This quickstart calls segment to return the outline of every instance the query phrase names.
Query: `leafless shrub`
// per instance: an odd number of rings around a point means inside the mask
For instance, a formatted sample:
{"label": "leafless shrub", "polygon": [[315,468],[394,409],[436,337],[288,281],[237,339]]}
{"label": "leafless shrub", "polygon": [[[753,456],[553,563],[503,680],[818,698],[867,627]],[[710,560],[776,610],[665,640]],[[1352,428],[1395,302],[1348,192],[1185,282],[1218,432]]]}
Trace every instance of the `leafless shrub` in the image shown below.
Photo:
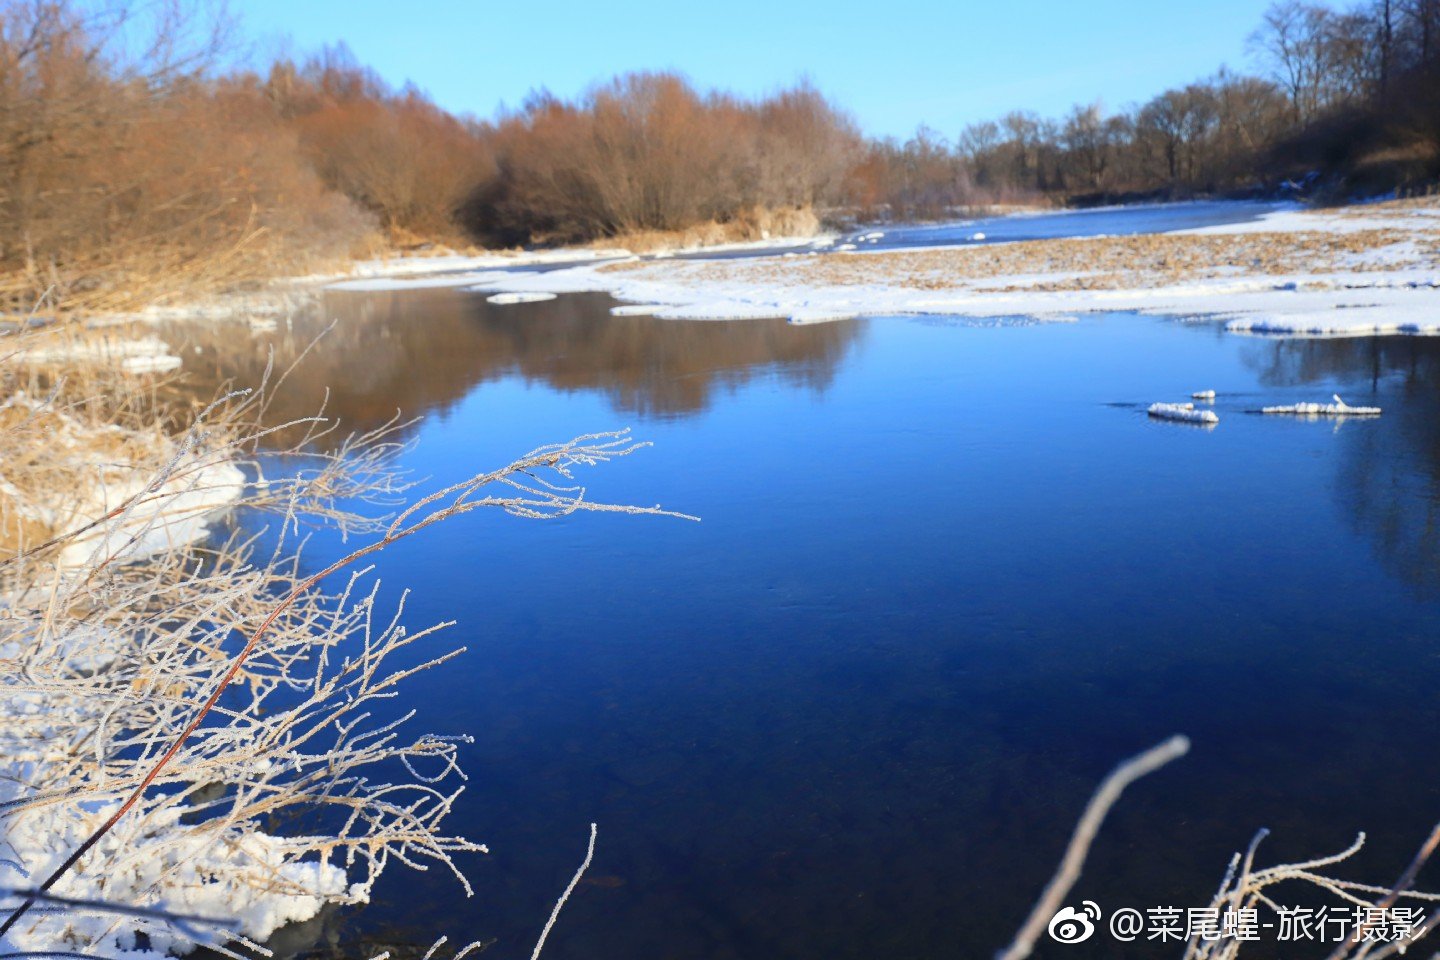
{"label": "leafless shrub", "polygon": [[[456,855],[485,848],[444,831],[443,821],[464,785],[456,754],[464,738],[404,733],[410,714],[381,721],[381,711],[415,672],[443,666],[464,649],[448,649],[415,666],[393,667],[395,654],[447,625],[413,632],[402,624],[403,608],[380,610],[375,579],[359,568],[327,590],[329,578],[385,546],[462,513],[489,507],[536,519],[584,510],[662,514],[663,510],[590,502],[571,479],[574,469],[626,455],[641,446],[616,433],[538,449],[508,465],[403,505],[409,486],[395,464],[399,447],[386,427],[337,445],[299,444],[279,452],[304,464],[259,483],[253,468],[234,505],[276,514],[279,536],[262,552],[257,536],[153,540],[155,529],[215,510],[192,499],[216,467],[249,461],[280,428],[256,426],[269,389],[222,396],[179,437],[162,445],[129,437],[154,430],[157,401],[132,388],[77,394],[81,384],[61,383],[0,425],[0,445],[33,450],[24,467],[80,490],[74,462],[49,465],[35,443],[64,423],[74,444],[126,436],[131,469],[149,468],[148,481],[128,484],[118,502],[65,513],[59,528],[16,541],[0,563],[0,712],[0,887],[8,888],[0,934],[13,949],[45,951],[130,948],[142,932],[156,950],[255,942],[286,922],[310,917],[325,903],[363,903],[377,875],[393,862],[420,870],[439,865],[465,883]],[[329,522],[370,541],[316,573],[304,569],[298,552],[304,524]],[[234,930],[183,922],[196,916],[234,920]],[[99,545],[62,564],[66,549],[88,539]],[[409,774],[393,781],[374,774],[397,766]],[[292,823],[292,833],[274,833],[271,823]]]}
{"label": "leafless shrub", "polygon": [[299,66],[284,59],[271,66],[265,85],[266,96],[289,126],[295,130],[306,159],[328,186],[374,214],[398,246],[412,245],[424,239],[464,242],[456,216],[465,197],[474,187],[495,174],[491,151],[479,125],[444,112],[413,86],[397,92],[356,61],[344,45],[326,49]]}
{"label": "leafless shrub", "polygon": [[852,122],[807,84],[752,103],[718,93],[700,94],[682,77],[671,72],[624,75],[596,86],[577,102],[565,102],[543,93],[532,97],[517,115],[503,119],[491,135],[498,170],[494,180],[478,185],[465,210],[465,221],[476,234],[508,243],[534,239],[579,240],[652,230],[675,231],[707,221],[724,223],[757,206],[800,207],[835,202],[859,141]]}
{"label": "leafless shrub", "polygon": [[0,307],[21,311],[46,292],[52,303],[95,309],[116,309],[267,275],[280,266],[343,254],[370,226],[344,198],[329,192],[300,156],[297,137],[276,114],[252,79],[209,75],[218,54],[227,47],[230,23],[225,16],[187,0],[141,3],[124,0],[93,4],[69,0],[6,0],[0,4],[0,302]]}

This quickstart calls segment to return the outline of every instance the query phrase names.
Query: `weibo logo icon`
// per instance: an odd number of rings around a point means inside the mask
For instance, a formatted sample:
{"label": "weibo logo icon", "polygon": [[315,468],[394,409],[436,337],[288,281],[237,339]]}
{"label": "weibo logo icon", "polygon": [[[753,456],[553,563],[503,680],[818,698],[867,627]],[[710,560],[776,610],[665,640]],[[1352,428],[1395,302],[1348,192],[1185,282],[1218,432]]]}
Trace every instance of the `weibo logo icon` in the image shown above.
{"label": "weibo logo icon", "polygon": [[1059,943],[1072,944],[1084,942],[1094,934],[1096,921],[1101,918],[1101,910],[1095,902],[1086,900],[1082,902],[1081,908],[1065,907],[1058,911],[1047,926],[1050,937]]}

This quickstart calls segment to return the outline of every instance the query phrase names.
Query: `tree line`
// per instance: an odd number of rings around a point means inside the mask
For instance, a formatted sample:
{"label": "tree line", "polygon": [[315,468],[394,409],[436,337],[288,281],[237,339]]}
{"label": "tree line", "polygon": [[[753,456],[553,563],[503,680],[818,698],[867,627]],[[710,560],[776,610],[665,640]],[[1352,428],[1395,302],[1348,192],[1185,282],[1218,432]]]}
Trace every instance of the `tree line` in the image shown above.
{"label": "tree line", "polygon": [[1073,201],[1269,191],[1297,181],[1335,193],[1378,192],[1432,182],[1440,175],[1440,0],[1368,0],[1345,10],[1299,0],[1284,0],[1271,6],[1249,38],[1248,48],[1261,72],[1250,76],[1223,67],[1210,77],[1164,91],[1144,103],[1107,113],[1099,103],[1078,104],[1062,117],[1047,118],[1022,109],[964,127],[952,143],[926,127],[904,143],[891,140],[870,144],[855,198],[861,207],[927,217],[966,203],[1047,197]]}
{"label": "tree line", "polygon": [[1113,113],[1086,103],[1055,119],[1020,110],[963,128],[953,140],[925,127],[906,141],[866,139],[850,116],[807,81],[756,99],[697,89],[678,73],[637,73],[613,78],[567,100],[542,91],[491,120],[452,115],[413,86],[393,88],[341,46],[256,67],[225,67],[235,25],[192,0],[0,0],[0,291],[12,311],[52,298],[97,306],[122,304],[149,280],[183,296],[187,281],[210,285],[394,246],[573,242],[714,224],[762,223],[779,211],[899,218],[939,217],[976,204],[1261,191],[1318,174],[1335,189],[1381,190],[1434,179],[1440,171],[1440,0],[1367,0],[1347,10],[1290,0],[1272,6],[1249,40],[1258,75],[1226,70]]}

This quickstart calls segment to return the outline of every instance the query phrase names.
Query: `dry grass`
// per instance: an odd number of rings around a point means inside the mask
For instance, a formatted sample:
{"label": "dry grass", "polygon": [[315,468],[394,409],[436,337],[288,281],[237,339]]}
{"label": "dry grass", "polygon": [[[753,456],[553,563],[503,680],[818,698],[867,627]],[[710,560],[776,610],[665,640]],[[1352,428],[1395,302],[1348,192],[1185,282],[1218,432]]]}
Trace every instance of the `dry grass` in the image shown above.
{"label": "dry grass", "polygon": [[642,253],[664,250],[703,248],[717,245],[796,237],[811,237],[819,233],[821,226],[820,220],[809,206],[794,208],[751,208],[724,222],[712,220],[679,230],[647,230],[631,231],[591,244],[595,249],[621,249]]}
{"label": "dry grass", "polygon": [[[1387,225],[1341,233],[1315,231],[1133,236],[1046,240],[927,250],[843,254],[814,257],[677,264],[628,262],[600,268],[668,280],[678,268],[686,281],[834,287],[869,285],[932,291],[968,287],[993,291],[1121,290],[1248,275],[1276,276],[1341,270],[1363,272],[1393,269],[1395,265],[1365,258],[1403,241],[1416,241],[1417,265],[1440,263],[1440,218],[1415,219],[1413,230]],[[1347,212],[1348,217],[1373,218],[1387,214],[1440,207],[1440,201],[1432,200],[1373,205]]]}
{"label": "dry grass", "polygon": [[[191,302],[227,290],[263,284],[273,277],[301,272],[341,269],[349,260],[335,251],[307,256],[263,230],[253,230],[216,252],[174,246],[143,244],[133,248],[111,247],[87,257],[74,257],[63,263],[34,263],[0,274],[0,305],[6,305],[12,315],[25,315],[36,302],[46,311],[61,311],[68,314],[98,314],[139,311],[148,307]],[[368,241],[350,249],[353,254],[365,255],[375,247]]]}

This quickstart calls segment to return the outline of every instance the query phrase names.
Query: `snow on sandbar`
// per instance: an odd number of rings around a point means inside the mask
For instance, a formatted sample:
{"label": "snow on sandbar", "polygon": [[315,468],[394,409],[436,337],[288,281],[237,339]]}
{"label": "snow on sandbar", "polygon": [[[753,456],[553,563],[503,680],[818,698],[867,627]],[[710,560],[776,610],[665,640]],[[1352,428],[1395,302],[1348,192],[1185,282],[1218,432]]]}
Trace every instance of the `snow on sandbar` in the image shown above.
{"label": "snow on sandbar", "polygon": [[1436,223],[1436,212],[1432,209],[1366,209],[1364,205],[1338,208],[1334,210],[1315,210],[1292,204],[1263,214],[1252,220],[1171,231],[1175,235],[1233,235],[1263,233],[1318,232],[1348,234],[1372,229],[1423,230],[1433,229]]}
{"label": "snow on sandbar", "polygon": [[[568,264],[549,270],[495,270],[486,275],[468,274],[465,286],[488,293],[604,292],[625,303],[612,311],[618,316],[648,314],[670,319],[742,319],[779,316],[799,323],[861,315],[944,315],[976,318],[1029,317],[1045,320],[1098,312],[1131,311],[1160,316],[1220,319],[1235,333],[1286,336],[1354,336],[1395,333],[1440,334],[1440,260],[1406,237],[1418,231],[1440,237],[1440,211],[1360,210],[1338,213],[1283,210],[1254,224],[1231,224],[1192,233],[1292,232],[1302,234],[1389,230],[1378,248],[1371,237],[1355,241],[1372,246],[1357,253],[1343,251],[1317,261],[1299,256],[1304,244],[1275,241],[1276,265],[1297,264],[1294,273],[1255,271],[1240,263],[1188,272],[1146,267],[1143,252],[1135,274],[1116,273],[1085,249],[1107,241],[1085,240],[1048,270],[1037,270],[1023,243],[1006,245],[1017,269],[965,273],[963,260],[947,266],[942,247],[929,264],[924,250],[897,252],[852,249],[853,243],[836,244],[845,257],[636,261],[619,270],[598,262]],[[458,276],[419,282],[460,283]],[[385,280],[383,290],[408,282]],[[340,286],[363,290],[364,280]],[[1194,253],[1212,256],[1207,246]]]}
{"label": "snow on sandbar", "polygon": [[807,283],[776,272],[756,280],[705,275],[706,261],[649,262],[640,272],[609,272],[586,266],[551,271],[499,273],[470,288],[491,292],[603,292],[626,302],[616,315],[638,314],[642,305],[655,305],[652,314],[673,319],[744,319],[758,317],[889,315],[944,315],[974,317],[1027,316],[1048,319],[1095,312],[1136,311],[1154,315],[1225,318],[1234,332],[1293,335],[1359,335],[1379,332],[1440,333],[1440,274],[1396,273],[1335,275],[1323,278],[1246,277],[1197,281],[1147,288],[1058,291],[1033,289],[1040,276],[1017,275],[1007,290],[1004,278],[990,278],[964,286],[916,289],[888,282],[833,284]]}
{"label": "snow on sandbar", "polygon": [[1355,298],[1335,297],[1336,302],[1313,309],[1301,304],[1288,311],[1273,309],[1260,311],[1228,321],[1225,328],[1230,332],[1269,336],[1298,337],[1347,337],[1385,335],[1440,335],[1440,296],[1433,292],[1428,296],[1408,295],[1397,289],[1377,289],[1367,302],[1344,302]]}

